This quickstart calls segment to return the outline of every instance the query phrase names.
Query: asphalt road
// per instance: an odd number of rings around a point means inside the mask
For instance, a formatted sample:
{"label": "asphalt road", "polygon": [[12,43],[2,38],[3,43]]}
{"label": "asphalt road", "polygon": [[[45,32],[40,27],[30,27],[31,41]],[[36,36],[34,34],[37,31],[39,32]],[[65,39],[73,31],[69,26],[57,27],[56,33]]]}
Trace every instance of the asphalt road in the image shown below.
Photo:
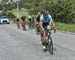
{"label": "asphalt road", "polygon": [[22,31],[22,29],[17,29],[16,25],[14,24],[7,25],[5,23],[4,25],[0,25],[0,60],[75,60],[75,35],[63,33],[58,31],[54,34],[53,32],[52,35],[54,46],[54,55],[49,54],[49,52],[43,52],[41,43],[40,38],[40,36],[38,35],[36,35],[35,30],[32,30]]}

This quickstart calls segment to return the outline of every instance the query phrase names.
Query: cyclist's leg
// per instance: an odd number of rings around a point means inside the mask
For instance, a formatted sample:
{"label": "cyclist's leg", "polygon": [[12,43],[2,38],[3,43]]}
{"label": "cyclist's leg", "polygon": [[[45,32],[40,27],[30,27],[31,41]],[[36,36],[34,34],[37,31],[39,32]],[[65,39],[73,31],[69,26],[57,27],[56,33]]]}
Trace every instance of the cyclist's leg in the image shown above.
{"label": "cyclist's leg", "polygon": [[42,42],[44,42],[45,44],[46,40],[46,33],[45,30],[42,34]]}
{"label": "cyclist's leg", "polygon": [[30,20],[28,24],[29,26],[29,30],[30,28]]}
{"label": "cyclist's leg", "polygon": [[26,30],[26,21],[24,21],[24,30]]}
{"label": "cyclist's leg", "polygon": [[38,26],[39,28],[38,24],[39,25],[37,21],[36,22],[36,30],[38,33]]}
{"label": "cyclist's leg", "polygon": [[40,26],[40,22],[38,22],[37,27],[39,33],[41,30]]}
{"label": "cyclist's leg", "polygon": [[36,28],[38,32],[39,30],[39,24],[36,24]]}
{"label": "cyclist's leg", "polygon": [[38,26],[38,22],[36,20],[36,29]]}
{"label": "cyclist's leg", "polygon": [[45,39],[46,35],[46,32],[45,31],[41,33],[41,39],[43,47],[43,50],[46,51],[46,37]]}
{"label": "cyclist's leg", "polygon": [[16,22],[18,29],[20,29],[20,23],[18,22]]}
{"label": "cyclist's leg", "polygon": [[22,27],[24,31],[25,29],[25,23],[26,22],[22,21]]}
{"label": "cyclist's leg", "polygon": [[47,24],[43,24],[45,25],[42,27],[44,27],[44,31],[42,37],[42,42],[45,47],[46,50],[48,44],[47,43],[46,37],[47,29]]}
{"label": "cyclist's leg", "polygon": [[32,25],[30,20],[29,25],[30,30],[31,29],[31,25]]}

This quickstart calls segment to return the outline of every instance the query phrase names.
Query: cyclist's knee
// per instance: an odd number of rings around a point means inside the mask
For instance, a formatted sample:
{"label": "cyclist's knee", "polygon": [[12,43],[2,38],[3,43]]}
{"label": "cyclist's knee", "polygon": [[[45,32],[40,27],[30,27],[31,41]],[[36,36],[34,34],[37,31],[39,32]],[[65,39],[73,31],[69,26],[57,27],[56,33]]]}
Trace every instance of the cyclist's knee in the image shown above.
{"label": "cyclist's knee", "polygon": [[45,30],[43,33],[44,37],[46,34]]}

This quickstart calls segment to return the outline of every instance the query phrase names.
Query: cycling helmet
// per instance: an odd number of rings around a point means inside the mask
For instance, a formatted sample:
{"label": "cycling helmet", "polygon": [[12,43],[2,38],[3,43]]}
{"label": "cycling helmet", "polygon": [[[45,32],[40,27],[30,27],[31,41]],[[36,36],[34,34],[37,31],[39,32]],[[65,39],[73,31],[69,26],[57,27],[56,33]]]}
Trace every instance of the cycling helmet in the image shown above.
{"label": "cycling helmet", "polygon": [[26,16],[22,16],[21,19],[24,20],[26,19]]}
{"label": "cycling helmet", "polygon": [[43,9],[42,12],[43,14],[48,15],[49,13],[50,12],[46,9]]}
{"label": "cycling helmet", "polygon": [[28,16],[28,18],[31,18],[31,16]]}

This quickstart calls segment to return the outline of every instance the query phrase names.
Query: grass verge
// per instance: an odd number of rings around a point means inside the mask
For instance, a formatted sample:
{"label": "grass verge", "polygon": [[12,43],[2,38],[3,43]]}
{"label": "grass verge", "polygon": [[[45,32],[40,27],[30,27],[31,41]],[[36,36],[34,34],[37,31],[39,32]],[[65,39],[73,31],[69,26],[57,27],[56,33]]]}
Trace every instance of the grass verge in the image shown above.
{"label": "grass verge", "polygon": [[59,30],[71,32],[75,32],[75,24],[68,24],[56,22],[56,28]]}

